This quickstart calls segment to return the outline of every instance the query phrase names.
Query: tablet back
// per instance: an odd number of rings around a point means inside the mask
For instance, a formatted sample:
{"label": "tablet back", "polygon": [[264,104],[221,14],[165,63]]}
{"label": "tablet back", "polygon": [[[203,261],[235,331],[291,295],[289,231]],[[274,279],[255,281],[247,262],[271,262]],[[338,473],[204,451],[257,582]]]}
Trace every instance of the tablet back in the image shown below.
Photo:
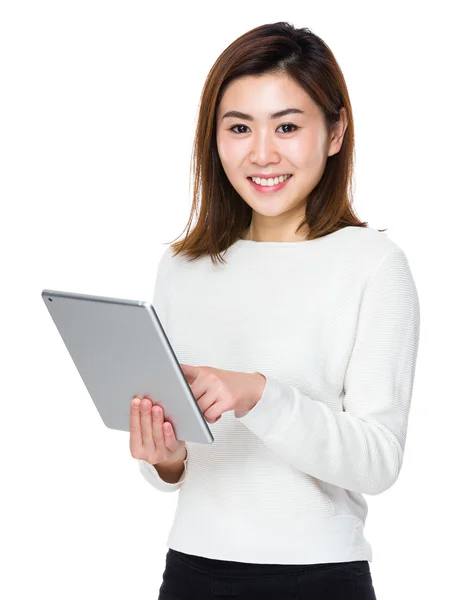
{"label": "tablet back", "polygon": [[44,289],[41,296],[105,425],[109,428],[130,432],[130,403],[134,396],[147,397],[164,408],[165,420],[171,422],[177,439],[201,443],[212,443],[214,438],[185,378],[174,352],[152,305],[148,302],[89,295]]}

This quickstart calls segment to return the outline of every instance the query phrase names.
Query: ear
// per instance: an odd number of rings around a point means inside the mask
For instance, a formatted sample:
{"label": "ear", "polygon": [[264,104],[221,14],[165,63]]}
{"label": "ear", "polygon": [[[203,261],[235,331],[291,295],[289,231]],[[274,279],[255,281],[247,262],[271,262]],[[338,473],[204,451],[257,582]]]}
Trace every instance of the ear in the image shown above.
{"label": "ear", "polygon": [[338,122],[333,125],[330,144],[329,149],[328,156],[332,156],[340,151],[343,141],[344,135],[348,126],[348,122],[345,107],[340,108],[340,118]]}

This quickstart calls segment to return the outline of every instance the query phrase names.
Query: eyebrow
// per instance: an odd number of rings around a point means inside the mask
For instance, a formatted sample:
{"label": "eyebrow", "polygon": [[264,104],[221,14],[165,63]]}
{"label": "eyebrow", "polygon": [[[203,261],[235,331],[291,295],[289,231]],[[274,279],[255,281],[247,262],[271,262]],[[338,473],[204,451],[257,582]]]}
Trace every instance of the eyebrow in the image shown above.
{"label": "eyebrow", "polygon": [[[270,115],[269,116],[270,119],[276,119],[280,118],[289,114],[297,114],[295,113],[303,114],[306,112],[297,108],[288,108],[277,112]],[[229,111],[223,115],[222,119],[229,117],[233,117],[251,121],[255,119],[250,115],[239,111],[233,110]]]}

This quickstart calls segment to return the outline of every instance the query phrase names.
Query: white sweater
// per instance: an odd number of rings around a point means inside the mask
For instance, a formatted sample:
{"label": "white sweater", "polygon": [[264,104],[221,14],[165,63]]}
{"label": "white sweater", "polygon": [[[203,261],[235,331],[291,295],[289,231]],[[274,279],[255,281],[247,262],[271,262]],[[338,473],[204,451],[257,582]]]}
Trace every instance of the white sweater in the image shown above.
{"label": "white sweater", "polygon": [[138,459],[139,469],[147,481],[162,493],[179,491],[177,508],[166,546],[181,552],[214,559],[254,563],[309,564],[373,559],[371,547],[363,532],[368,509],[363,494],[378,495],[394,485],[402,465],[419,340],[420,310],[416,286],[403,250],[377,229],[350,226],[319,239],[295,242],[262,242],[239,240],[224,255],[227,264],[213,265],[209,256],[190,262],[181,255],[173,256],[168,245],[161,258],[157,274],[153,304],[180,363],[246,372],[261,372],[267,380],[259,403],[244,417],[236,418],[233,411],[225,412],[217,423],[209,425],[214,437],[213,444],[186,443],[188,453],[182,478],[175,484],[164,483],[151,463]]}

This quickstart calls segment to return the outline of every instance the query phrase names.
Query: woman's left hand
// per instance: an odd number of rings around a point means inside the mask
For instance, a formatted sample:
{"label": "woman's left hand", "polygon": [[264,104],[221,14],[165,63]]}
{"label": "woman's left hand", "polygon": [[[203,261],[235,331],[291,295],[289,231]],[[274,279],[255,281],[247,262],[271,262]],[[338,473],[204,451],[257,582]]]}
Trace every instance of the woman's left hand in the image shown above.
{"label": "woman's left hand", "polygon": [[235,410],[235,417],[239,418],[244,416],[255,406],[262,396],[266,381],[265,376],[258,372],[252,373],[239,372],[214,368],[209,366],[193,366],[180,363],[180,366],[203,415],[207,422],[215,423],[225,411]]}

